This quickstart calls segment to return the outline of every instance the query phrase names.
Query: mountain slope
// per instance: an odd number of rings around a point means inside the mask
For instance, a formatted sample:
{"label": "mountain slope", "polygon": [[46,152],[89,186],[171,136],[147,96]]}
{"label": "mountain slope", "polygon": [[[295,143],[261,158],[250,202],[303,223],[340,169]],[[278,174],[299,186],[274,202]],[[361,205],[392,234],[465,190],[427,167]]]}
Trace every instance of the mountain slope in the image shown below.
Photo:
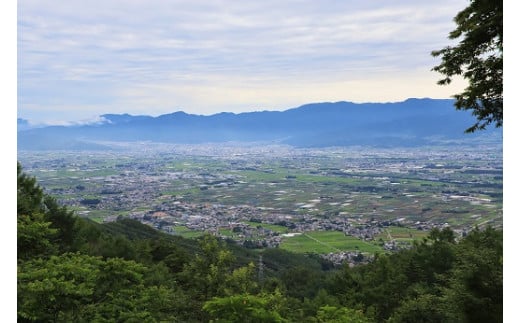
{"label": "mountain slope", "polygon": [[501,129],[491,129],[475,134],[464,134],[464,130],[474,122],[474,118],[468,111],[459,111],[454,108],[454,100],[444,99],[409,99],[403,102],[391,103],[366,103],[358,104],[350,102],[322,103],[314,103],[283,111],[266,111],[235,114],[231,113],[221,113],[209,116],[195,115],[179,112],[162,115],[157,117],[108,114],[102,116],[105,122],[100,124],[76,126],[56,126],[18,131],[18,149],[107,149],[99,141],[145,141],[189,144],[231,141],[248,142],[268,142],[293,145],[299,147],[345,146],[356,145],[385,146],[411,146],[434,144],[440,140],[449,140],[472,139],[490,135],[501,136]]}

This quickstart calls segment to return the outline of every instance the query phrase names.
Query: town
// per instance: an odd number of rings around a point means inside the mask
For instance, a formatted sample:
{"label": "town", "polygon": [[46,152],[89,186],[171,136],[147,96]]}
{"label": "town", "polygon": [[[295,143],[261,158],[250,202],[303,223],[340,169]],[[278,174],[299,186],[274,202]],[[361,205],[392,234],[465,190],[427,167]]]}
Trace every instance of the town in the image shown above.
{"label": "town", "polygon": [[[207,232],[251,248],[291,248],[289,243],[305,237],[322,246],[321,254],[335,262],[368,260],[375,250],[385,252],[405,248],[434,228],[449,226],[462,236],[477,226],[502,227],[502,146],[459,147],[455,150],[450,147],[395,149],[340,148],[302,149],[272,145],[167,145],[143,143],[140,147],[123,147],[115,152],[19,152],[19,160],[28,173],[36,176],[44,189],[79,215],[100,222],[108,222],[127,217],[134,219],[168,233],[191,237]],[[309,234],[316,232],[335,232],[360,242],[339,248]],[[393,237],[392,230],[407,229],[406,233]]]}

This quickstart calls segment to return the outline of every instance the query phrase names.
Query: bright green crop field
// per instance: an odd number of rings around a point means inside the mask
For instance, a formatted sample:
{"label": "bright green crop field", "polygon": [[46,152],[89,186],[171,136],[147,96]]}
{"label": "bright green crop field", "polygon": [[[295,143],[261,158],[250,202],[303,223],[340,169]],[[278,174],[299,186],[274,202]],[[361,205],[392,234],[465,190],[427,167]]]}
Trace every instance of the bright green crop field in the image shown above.
{"label": "bright green crop field", "polygon": [[346,236],[344,233],[336,231],[316,231],[312,232],[307,232],[291,237],[284,238],[280,246],[280,248],[293,252],[300,253],[316,253],[321,254],[333,252],[333,253],[343,251],[357,251],[365,253],[371,253],[382,252],[383,250],[380,246],[367,242],[351,236]]}

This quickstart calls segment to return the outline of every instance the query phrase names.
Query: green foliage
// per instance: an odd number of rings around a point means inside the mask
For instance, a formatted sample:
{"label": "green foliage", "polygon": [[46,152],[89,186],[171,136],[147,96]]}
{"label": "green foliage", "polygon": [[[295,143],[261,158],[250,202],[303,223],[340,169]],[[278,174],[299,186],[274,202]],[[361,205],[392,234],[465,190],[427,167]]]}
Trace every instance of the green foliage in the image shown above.
{"label": "green foliage", "polygon": [[281,300],[281,295],[273,294],[252,295],[248,294],[239,294],[225,297],[217,297],[204,303],[203,309],[209,313],[210,319],[216,322],[288,322],[279,314],[279,308]]}
{"label": "green foliage", "polygon": [[32,257],[45,256],[52,254],[56,251],[55,246],[50,242],[56,238],[57,230],[50,227],[53,223],[46,219],[44,204],[44,195],[43,191],[38,185],[35,178],[30,177],[23,173],[21,164],[17,162],[17,250],[19,259],[28,259]]}
{"label": "green foliage", "polygon": [[60,206],[54,198],[49,196],[45,196],[44,203],[46,211],[46,219],[52,222],[52,227],[58,229],[58,233],[55,241],[59,244],[62,251],[70,251],[70,247],[73,243],[77,233],[78,229],[77,217],[74,216],[73,212],[68,210],[66,207]]}
{"label": "green foliage", "polygon": [[297,254],[278,248],[272,249],[266,249],[262,251],[263,256],[263,260],[265,267],[271,269],[272,271],[280,273],[287,269],[289,269],[298,266],[302,266],[315,271],[320,271],[321,267],[320,263],[316,259],[306,255],[302,254]]}
{"label": "green foliage", "polygon": [[318,310],[317,317],[318,322],[344,323],[368,323],[373,322],[367,318],[361,311],[348,308],[344,307],[343,308],[339,308],[332,306],[323,306]]}
{"label": "green foliage", "polygon": [[455,239],[454,232],[447,228],[442,230],[437,229],[433,229],[430,233],[427,238],[420,243],[416,244],[410,252],[403,252],[401,255],[406,258],[407,262],[405,272],[410,283],[424,283],[431,286],[439,282],[439,279],[451,269],[456,258],[454,244],[455,246]]}
{"label": "green foliage", "polygon": [[17,220],[17,244],[18,258],[25,260],[34,257],[48,256],[56,252],[56,247],[50,242],[53,240],[57,230],[50,228],[51,223],[45,221],[44,216],[40,213],[34,213],[30,215],[19,214]]}
{"label": "green foliage", "polygon": [[194,298],[198,300],[204,301],[216,296],[221,296],[225,294],[225,285],[221,283],[226,281],[226,277],[230,274],[232,265],[234,258],[230,251],[223,248],[222,244],[213,236],[206,234],[199,240],[200,252],[194,256],[192,260],[186,264],[180,276],[182,282],[194,292]]}
{"label": "green foliage", "polygon": [[225,294],[229,295],[238,294],[253,294],[259,292],[259,284],[255,281],[256,271],[256,266],[251,262],[248,266],[235,269],[227,278],[225,283],[226,287],[225,290]]}
{"label": "green foliage", "polygon": [[148,273],[148,269],[144,266],[133,261],[128,261],[118,258],[104,259],[75,253],[68,253],[60,256],[52,256],[48,259],[38,259],[25,262],[18,266],[18,314],[20,318],[39,321],[121,321],[154,322],[159,319],[166,319],[173,316],[173,309],[174,291],[170,288],[145,284],[144,276]]}
{"label": "green foliage", "polygon": [[99,258],[76,254],[66,254],[60,257],[54,256],[47,260],[37,259],[25,262],[18,266],[18,313],[19,317],[31,320],[46,321],[77,321],[82,306],[92,301],[97,284],[97,275],[99,274],[101,261]]}
{"label": "green foliage", "polygon": [[338,299],[342,300],[344,304],[345,303],[354,303],[356,300],[355,294],[356,295],[360,294],[361,280],[359,270],[355,270],[346,265],[332,275],[327,278],[324,284],[328,292],[333,295],[336,295]]}
{"label": "green foliage", "polygon": [[454,20],[458,27],[449,34],[449,39],[456,39],[462,37],[458,45],[453,47],[449,46],[431,53],[435,57],[440,56],[442,60],[441,64],[432,69],[446,76],[437,83],[443,85],[451,83],[453,76],[462,75],[469,83],[468,87],[461,93],[454,96],[456,100],[456,108],[465,110],[469,109],[473,110],[473,115],[477,117],[477,122],[465,131],[472,132],[483,129],[490,124],[494,122],[498,128],[502,125],[503,115],[503,2],[499,0],[471,0],[469,5],[455,16]]}
{"label": "green foliage", "polygon": [[449,322],[454,322],[447,312],[441,299],[437,296],[429,294],[418,295],[417,298],[408,299],[402,303],[394,312],[388,321],[391,323],[426,323]]}
{"label": "green foliage", "polygon": [[162,261],[169,269],[173,273],[177,273],[182,271],[183,267],[187,264],[189,260],[189,256],[187,252],[182,249],[175,243],[171,241],[164,239],[159,239],[157,240],[152,240],[149,253],[150,253],[152,257],[151,261],[154,262]]}
{"label": "green foliage", "polygon": [[458,245],[456,262],[450,276],[446,278],[449,286],[445,289],[446,302],[451,306],[451,312],[461,316],[464,322],[501,322],[503,318],[503,249],[501,232],[488,228],[483,231],[477,229],[470,232],[466,238]]}
{"label": "green foliage", "polygon": [[117,221],[104,224],[103,226],[103,230],[112,234],[117,235],[123,235],[130,240],[147,239],[160,238],[162,233],[136,220],[122,217],[120,217]]}
{"label": "green foliage", "polygon": [[399,262],[394,262],[395,258],[384,255],[377,259],[374,263],[370,264],[364,268],[363,279],[359,282],[361,287],[359,296],[364,304],[369,304],[376,313],[377,320],[381,320],[388,317],[398,304],[404,298],[408,284],[407,278],[403,269],[403,263]]}
{"label": "green foliage", "polygon": [[107,258],[114,257],[121,257],[127,260],[136,260],[135,244],[125,237],[120,235],[115,236],[107,236],[102,240],[101,245],[101,255]]}
{"label": "green foliage", "polygon": [[44,213],[44,209],[43,204],[44,196],[43,191],[36,182],[35,178],[29,176],[22,172],[22,167],[20,163],[17,163],[17,215],[29,215],[35,213]]}
{"label": "green foliage", "polygon": [[287,291],[286,292],[288,296],[296,298],[302,300],[305,298],[314,298],[320,287],[323,283],[323,277],[320,272],[302,266],[298,266],[283,271],[281,277],[282,281],[283,281]]}
{"label": "green foliage", "polygon": [[[53,242],[58,250],[62,252],[70,251],[70,246],[73,244],[77,230],[76,217],[74,217],[72,212],[58,205],[55,199],[43,193],[41,187],[36,183],[36,179],[23,173],[21,165],[17,163],[17,205],[18,225],[20,226],[21,232],[35,230],[40,227],[42,232],[38,233],[41,237]],[[23,248],[29,247],[27,244],[30,240],[25,232],[22,238],[22,244],[19,250],[23,255],[27,252]],[[48,244],[44,242],[37,242],[38,245]],[[41,247],[31,249],[37,249]]]}
{"label": "green foliage", "polygon": [[155,280],[156,284],[152,285],[147,284],[154,281],[150,276],[154,274],[151,269],[137,262],[124,260],[120,258],[110,258],[103,261],[100,267],[100,272],[97,277],[100,283],[96,291],[95,298],[102,299],[104,307],[97,306],[95,309],[95,315],[107,318],[112,318],[124,315],[138,319],[167,317],[167,314],[171,314],[174,307],[172,301],[174,297],[174,290],[168,286],[165,282],[168,276],[163,277],[162,281]]}
{"label": "green foliage", "polygon": [[94,255],[101,255],[103,246],[102,245],[105,237],[101,229],[99,224],[93,221],[84,219],[78,219],[78,225],[76,235],[72,246],[71,246],[73,250],[78,251],[85,254]]}

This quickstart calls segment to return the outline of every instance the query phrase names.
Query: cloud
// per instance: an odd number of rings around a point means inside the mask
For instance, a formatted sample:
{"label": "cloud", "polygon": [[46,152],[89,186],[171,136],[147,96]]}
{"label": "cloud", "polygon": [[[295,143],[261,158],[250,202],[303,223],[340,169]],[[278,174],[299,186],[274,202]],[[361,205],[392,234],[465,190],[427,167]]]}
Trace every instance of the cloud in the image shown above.
{"label": "cloud", "polygon": [[[221,93],[229,93],[227,106],[242,109],[270,103],[272,108],[294,101],[284,97],[297,97],[292,89],[304,89],[317,95],[299,94],[302,99],[345,95],[344,100],[354,99],[339,88],[341,84],[359,85],[388,79],[388,74],[409,75],[416,72],[423,76],[437,63],[430,55],[430,51],[446,46],[448,33],[454,26],[451,18],[467,4],[464,0],[446,0],[434,3],[411,1],[282,1],[143,1],[69,1],[65,2],[24,0],[19,2],[18,35],[19,114],[29,117],[27,107],[52,110],[56,106],[70,106],[70,114],[105,113],[107,108],[123,112],[129,105],[144,112],[152,110],[165,113],[174,106],[218,112],[223,106]],[[384,100],[377,92],[353,96],[370,101]],[[435,82],[431,86],[432,92],[437,92]]]}

